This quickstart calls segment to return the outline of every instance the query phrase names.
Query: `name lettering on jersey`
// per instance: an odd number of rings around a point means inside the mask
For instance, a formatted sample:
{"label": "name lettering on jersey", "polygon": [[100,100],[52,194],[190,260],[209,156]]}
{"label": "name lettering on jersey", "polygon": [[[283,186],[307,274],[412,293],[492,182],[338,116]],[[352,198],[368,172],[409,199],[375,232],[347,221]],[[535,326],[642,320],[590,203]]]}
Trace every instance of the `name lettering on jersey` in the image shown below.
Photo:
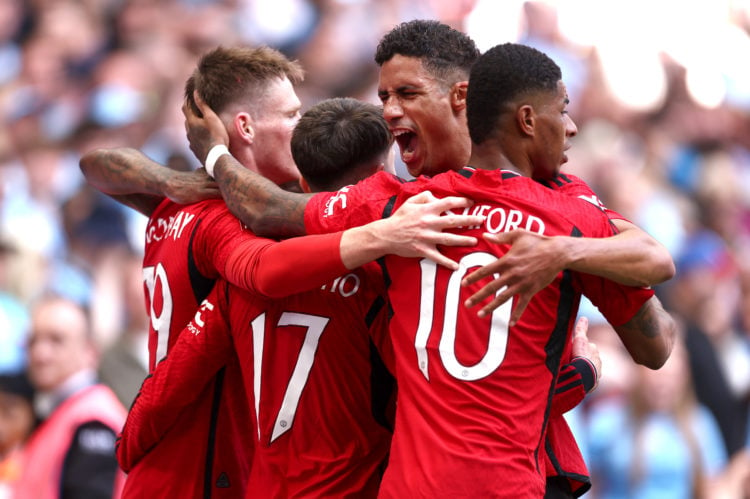
{"label": "name lettering on jersey", "polygon": [[578,195],[579,198],[592,204],[598,208],[603,211],[605,210],[605,206],[604,205],[601,201],[595,194],[591,194],[590,196],[582,195]]}
{"label": "name lettering on jersey", "polygon": [[[486,232],[492,233],[507,232],[519,228],[540,234],[544,234],[545,228],[545,224],[541,218],[528,214],[516,209],[506,209],[501,207],[483,204],[478,204],[471,207],[464,208],[461,214],[466,215],[476,215],[485,217],[484,224]],[[482,225],[479,225],[468,228],[473,229],[479,229]]]}
{"label": "name lettering on jersey", "polygon": [[361,283],[360,277],[353,273],[338,277],[331,283],[321,286],[321,290],[326,291],[326,290],[332,293],[337,293],[346,298],[354,295],[359,291]]}
{"label": "name lettering on jersey", "polygon": [[179,211],[176,216],[171,216],[167,219],[159,218],[150,222],[147,227],[146,232],[146,243],[156,242],[170,237],[175,240],[179,239],[183,234],[184,229],[194,220],[195,214]]}
{"label": "name lettering on jersey", "polygon": [[333,215],[337,203],[341,204],[341,209],[346,209],[347,205],[347,193],[350,189],[350,185],[342,188],[334,195],[327,200],[324,212],[324,217],[327,217]]}
{"label": "name lettering on jersey", "polygon": [[205,312],[214,310],[214,305],[207,300],[203,300],[196,313],[194,317],[192,322],[188,326],[188,330],[193,334],[197,336],[201,332],[199,328],[203,328],[205,326],[204,313]]}

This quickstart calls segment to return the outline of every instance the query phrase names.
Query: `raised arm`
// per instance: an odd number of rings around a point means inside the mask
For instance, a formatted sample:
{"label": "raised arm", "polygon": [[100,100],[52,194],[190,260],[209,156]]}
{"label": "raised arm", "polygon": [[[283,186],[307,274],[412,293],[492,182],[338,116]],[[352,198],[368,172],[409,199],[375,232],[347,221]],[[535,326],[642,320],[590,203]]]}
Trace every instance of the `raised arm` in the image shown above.
{"label": "raised arm", "polygon": [[[230,211],[257,234],[270,237],[285,237],[305,235],[304,210],[310,195],[285,191],[272,182],[245,167],[229,154],[221,154],[218,159],[209,161],[209,172],[217,181],[223,197]],[[205,164],[209,152],[216,146],[227,146],[229,142],[228,134],[221,120],[202,100],[196,92],[194,98],[202,116],[198,116],[186,101],[182,107],[190,147],[196,157]]]}
{"label": "raised arm", "polygon": [[188,203],[220,195],[217,186],[205,173],[204,169],[194,172],[179,172],[171,169],[152,160],[139,151],[131,148],[115,148],[113,149],[96,149],[83,154],[79,164],[80,168],[89,184],[118,201],[148,216],[166,196],[178,203]]}

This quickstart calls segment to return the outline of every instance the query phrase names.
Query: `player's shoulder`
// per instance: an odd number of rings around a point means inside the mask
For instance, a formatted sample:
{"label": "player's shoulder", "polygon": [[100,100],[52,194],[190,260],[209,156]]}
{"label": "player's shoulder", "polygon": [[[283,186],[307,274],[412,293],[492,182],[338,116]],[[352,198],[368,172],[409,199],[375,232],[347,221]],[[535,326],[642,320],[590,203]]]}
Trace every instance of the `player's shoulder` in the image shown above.
{"label": "player's shoulder", "polygon": [[537,179],[536,181],[540,184],[550,189],[570,195],[577,196],[583,195],[588,196],[594,193],[593,189],[582,179],[572,174],[560,172],[557,175],[549,179]]}

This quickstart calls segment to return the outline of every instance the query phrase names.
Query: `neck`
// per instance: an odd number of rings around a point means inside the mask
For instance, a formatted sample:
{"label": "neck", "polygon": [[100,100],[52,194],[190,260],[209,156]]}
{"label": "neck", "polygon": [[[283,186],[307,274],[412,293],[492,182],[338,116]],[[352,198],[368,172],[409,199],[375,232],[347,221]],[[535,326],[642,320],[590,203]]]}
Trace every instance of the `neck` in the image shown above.
{"label": "neck", "polygon": [[527,177],[531,177],[531,170],[525,167],[525,162],[517,161],[507,155],[503,149],[495,144],[485,144],[481,145],[473,144],[471,156],[469,160],[469,165],[479,169],[494,170],[508,170],[513,171]]}

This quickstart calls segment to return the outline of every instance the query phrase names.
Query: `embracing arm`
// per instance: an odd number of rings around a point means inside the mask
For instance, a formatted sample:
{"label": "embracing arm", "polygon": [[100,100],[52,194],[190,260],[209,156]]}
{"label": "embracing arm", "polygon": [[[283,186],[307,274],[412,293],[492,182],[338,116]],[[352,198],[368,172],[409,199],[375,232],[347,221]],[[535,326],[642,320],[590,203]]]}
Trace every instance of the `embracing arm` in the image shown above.
{"label": "embracing arm", "polygon": [[645,286],[656,284],[672,277],[674,273],[674,264],[666,248],[631,223],[618,219],[616,226],[625,229],[619,234],[605,238],[591,238],[560,236],[545,236],[521,229],[497,234],[485,234],[485,239],[496,244],[510,245],[509,251],[500,258],[468,275],[463,282],[468,285],[493,274],[498,276],[466,301],[466,306],[473,306],[502,289],[495,298],[481,309],[480,315],[487,314],[516,295],[510,324],[517,322],[526,306],[535,293],[547,286],[565,268],[606,278],[618,283],[631,286]]}
{"label": "embracing arm", "polygon": [[229,210],[257,234],[270,237],[291,237],[305,234],[304,215],[306,204],[311,195],[285,191],[269,180],[241,165],[233,156],[225,154],[219,158],[215,166],[214,175]]}
{"label": "embracing arm", "polygon": [[[278,242],[256,238],[251,239],[235,248],[224,266],[226,279],[241,287],[271,298],[279,298],[312,289],[350,270],[388,254],[396,254],[401,256],[427,258],[454,270],[458,268],[458,264],[438,251],[437,245],[472,246],[476,244],[476,238],[443,231],[460,226],[477,225],[483,221],[483,217],[474,215],[441,215],[446,212],[468,206],[471,202],[465,198],[453,197],[438,199],[428,192],[423,192],[408,199],[391,217],[333,234],[315,235],[293,238]],[[288,279],[291,268],[294,273],[294,279]]]}
{"label": "embracing arm", "polygon": [[111,149],[95,149],[84,154],[78,164],[88,183],[100,191],[148,216],[166,196],[178,203],[188,203],[212,197],[218,197],[219,193],[215,184],[206,176],[204,171],[188,172],[179,172],[155,162],[139,151],[131,148],[115,148]]}
{"label": "embracing arm", "polygon": [[652,286],[670,280],[675,274],[674,262],[666,247],[632,223],[622,219],[613,219],[612,222],[620,233],[607,238],[581,238],[567,237],[563,238],[566,247],[563,248],[566,258],[565,268],[600,276],[628,286]]}

